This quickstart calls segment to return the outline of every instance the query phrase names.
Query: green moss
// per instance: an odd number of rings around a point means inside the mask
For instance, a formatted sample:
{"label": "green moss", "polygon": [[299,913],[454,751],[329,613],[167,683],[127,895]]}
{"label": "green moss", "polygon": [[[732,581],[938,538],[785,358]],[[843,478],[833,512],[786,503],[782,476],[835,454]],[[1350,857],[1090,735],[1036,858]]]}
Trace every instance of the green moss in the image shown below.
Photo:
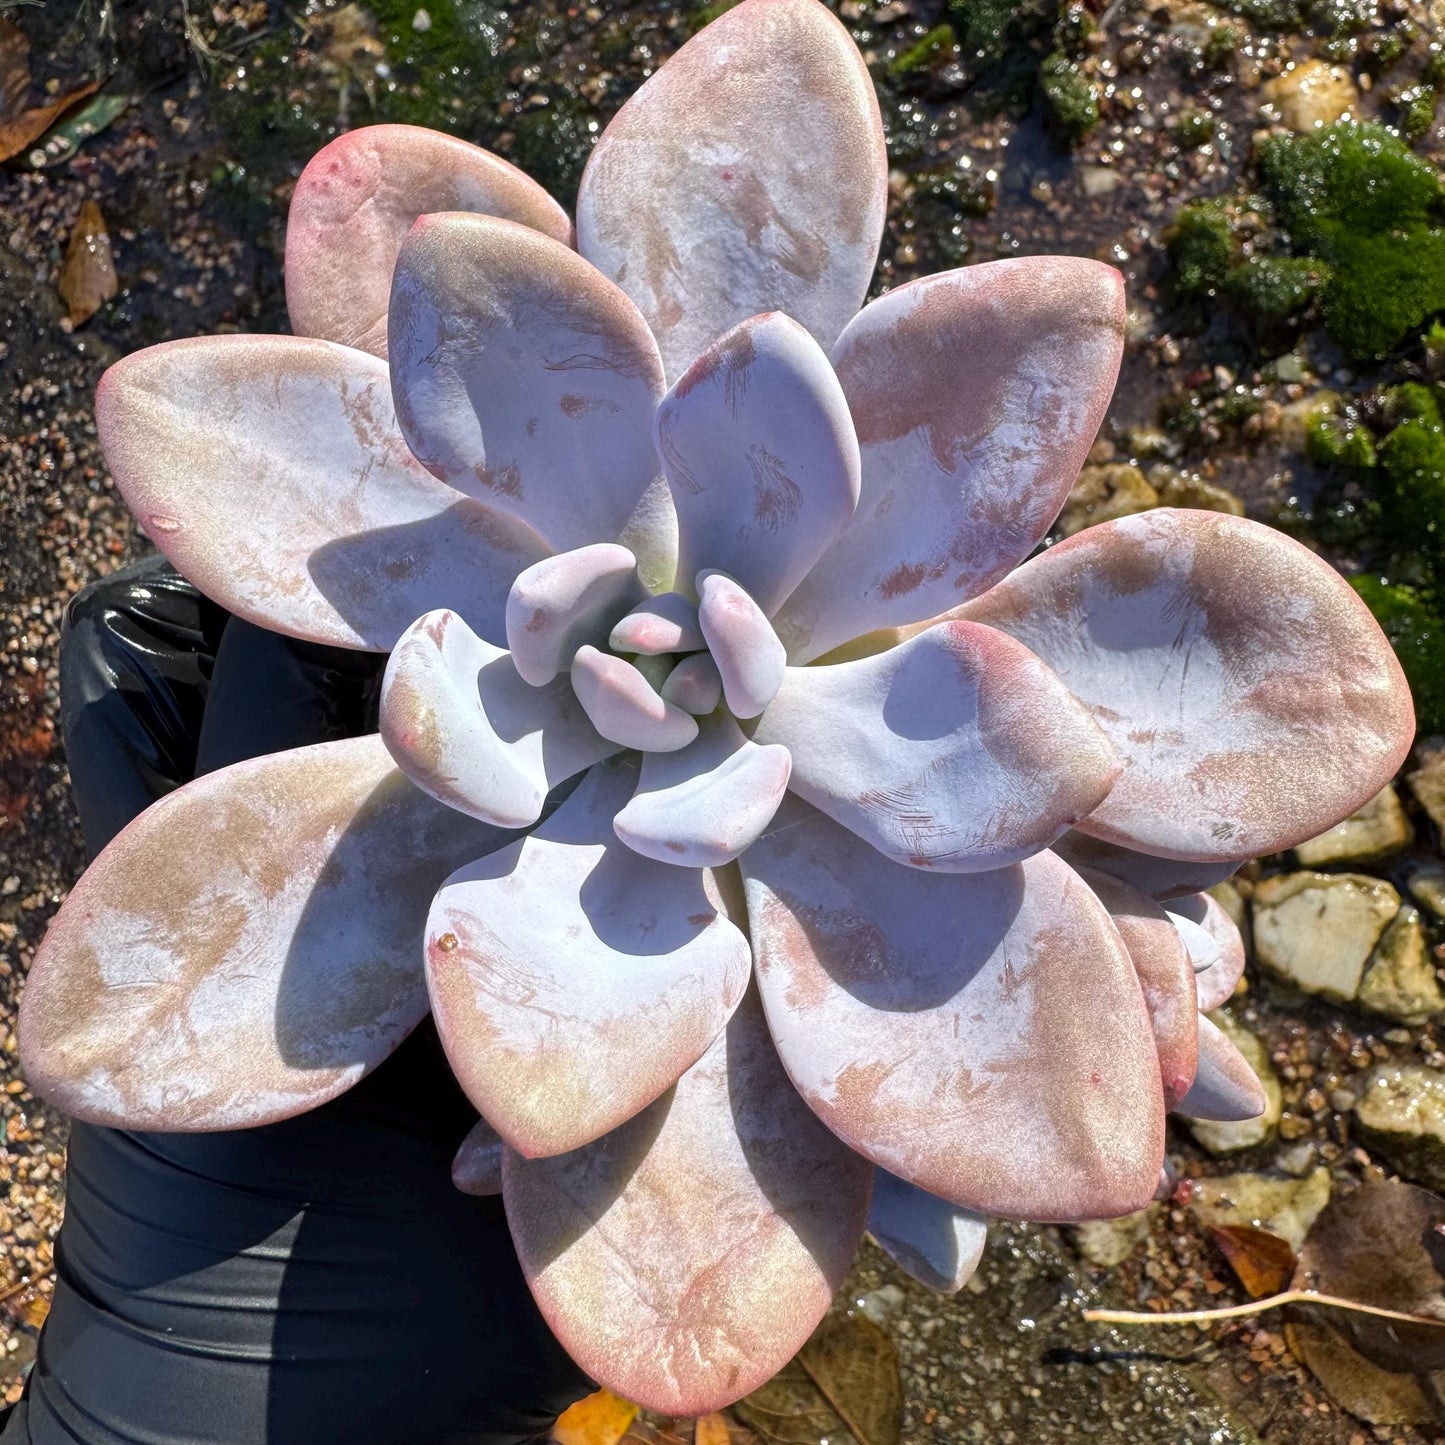
{"label": "green moss", "polygon": [[1437,110],[1438,94],[1432,86],[1418,85],[1399,90],[1392,99],[1399,117],[1399,127],[1403,135],[1412,141],[1420,139],[1430,131],[1434,124]]}
{"label": "green moss", "polygon": [[1317,0],[1305,0],[1304,9],[1311,23],[1326,34],[1332,36],[1358,34],[1368,29],[1378,21],[1377,7],[1369,0]]}
{"label": "green moss", "polygon": [[1202,59],[1208,68],[1216,70],[1223,69],[1230,65],[1246,37],[1242,27],[1226,20],[1211,26],[1203,47]]}
{"label": "green moss", "polygon": [[1445,305],[1445,232],[1435,224],[1441,213],[1442,190],[1437,172],[1394,135],[1377,125],[1341,121],[1309,136],[1271,136],[1260,144],[1260,164],[1268,195],[1294,249],[1327,262],[1331,272],[1323,296],[1323,314],[1328,334],[1357,359],[1379,359]]}
{"label": "green moss", "polygon": [[1175,137],[1180,145],[1187,148],[1195,148],[1210,142],[1214,137],[1216,129],[1216,118],[1208,111],[1190,108],[1180,112],[1174,124]]}
{"label": "green moss", "polygon": [[895,58],[889,66],[889,74],[895,77],[904,77],[922,71],[928,70],[952,58],[955,46],[954,32],[950,24],[944,23],[935,27]]}
{"label": "green moss", "polygon": [[1343,415],[1325,414],[1311,415],[1306,424],[1307,451],[1312,459],[1322,465],[1368,469],[1376,464],[1376,450],[1373,435],[1357,418],[1347,413]]}
{"label": "green moss", "polygon": [[1069,3],[1062,8],[1054,28],[1054,42],[1056,47],[1071,56],[1080,57],[1086,53],[1088,43],[1096,28],[1094,18],[1083,4]]}
{"label": "green moss", "polygon": [[1226,0],[1225,8],[1242,17],[1258,28],[1264,30],[1294,30],[1301,26],[1303,18],[1298,0]]}
{"label": "green moss", "polygon": [[995,186],[981,175],[954,162],[913,173],[915,201],[937,203],[959,217],[978,218],[990,213],[996,201]]}
{"label": "green moss", "polygon": [[1254,256],[1232,268],[1226,277],[1225,290],[1232,301],[1251,318],[1268,323],[1278,323],[1295,316],[1307,307],[1318,291],[1325,276],[1325,268],[1308,258]]}
{"label": "green moss", "polygon": [[1437,429],[1442,426],[1442,413],[1439,395],[1435,389],[1426,384],[1415,382],[1405,382],[1387,389],[1383,396],[1384,407],[1392,422],[1397,425],[1406,421],[1415,421]]}
{"label": "green moss", "polygon": [[1222,286],[1235,260],[1235,245],[1227,212],[1223,203],[1215,198],[1185,204],[1165,238],[1174,268],[1176,284],[1182,296],[1193,297],[1208,294]]}
{"label": "green moss", "polygon": [[1414,700],[1420,731],[1427,733],[1445,731],[1445,617],[1429,591],[1391,583],[1379,577],[1366,575],[1352,579],[1353,585],[1373,613],[1394,648],[1409,681]]}
{"label": "green moss", "polygon": [[1063,137],[1071,143],[1081,140],[1093,130],[1100,118],[1098,97],[1095,88],[1082,72],[1078,64],[1061,51],[1055,51],[1046,57],[1040,69],[1040,82],[1049,120]]}
{"label": "green moss", "polygon": [[1025,0],[952,0],[949,9],[957,39],[967,60],[981,67],[998,64],[1005,58],[1011,42],[1032,7]]}

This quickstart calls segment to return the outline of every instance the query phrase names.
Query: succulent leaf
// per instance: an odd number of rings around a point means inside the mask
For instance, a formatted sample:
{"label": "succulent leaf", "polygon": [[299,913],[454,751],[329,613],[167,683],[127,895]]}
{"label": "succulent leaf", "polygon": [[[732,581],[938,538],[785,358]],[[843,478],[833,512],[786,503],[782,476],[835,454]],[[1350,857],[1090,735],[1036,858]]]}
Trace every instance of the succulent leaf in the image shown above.
{"label": "succulent leaf", "polygon": [[867,1227],[875,1242],[913,1278],[934,1291],[956,1294],[976,1272],[986,1241],[986,1221],[981,1216],[931,1194],[881,1168],[876,1171]]}
{"label": "succulent leaf", "polygon": [[863,301],[875,266],[887,202],[887,154],[877,100],[864,61],[843,25],[817,0],[743,0],[686,43],[628,101],[606,128],[589,158],[578,195],[578,248],[585,257],[629,292],[657,337],[670,379],[678,377],[717,336],[748,317],[776,309],[798,320],[827,348]]}
{"label": "succulent leaf", "polygon": [[1172,1109],[1185,1097],[1195,1078],[1198,1059],[1198,1005],[1194,969],[1183,939],[1167,912],[1158,903],[1126,882],[1094,870],[1079,868],[1079,874],[1106,907],[1130,955],[1142,986],[1159,1057],[1166,1109]]}
{"label": "succulent leaf", "polygon": [[1092,527],[1046,550],[959,614],[1010,633],[1046,661],[1094,714],[1125,764],[1117,784],[1080,830],[1122,846],[1186,860],[1221,861],[1280,851],[1316,835],[1375,796],[1405,760],[1415,730],[1410,695],[1398,662],[1364,602],[1333,568],[1284,534],[1244,518],[1215,512],[1160,509]]}
{"label": "succulent leaf", "polygon": [[395,424],[385,362],[327,341],[279,336],[225,335],[167,342],[123,358],[105,373],[95,398],[98,433],[117,486],[148,536],[188,580],[236,615],[294,638],[386,652],[419,614],[450,606],[484,636],[501,640],[506,592],[517,572],[544,556],[547,549],[531,528],[444,487],[416,463]]}
{"label": "succulent leaf", "polygon": [[287,218],[284,273],[289,317],[295,335],[320,337],[386,357],[388,300],[397,254],[414,221],[425,213],[463,211],[492,215],[528,226],[570,246],[573,228],[567,214],[531,177],[492,153],[437,131],[407,125],[376,125],[352,131],[329,143],[310,160],[296,185]]}
{"label": "succulent leaf", "polygon": [[622,618],[613,629],[607,643],[616,652],[655,656],[679,652],[696,652],[706,645],[698,621],[696,605],[680,593],[668,592],[647,599]]}
{"label": "succulent leaf", "polygon": [[881,1167],[951,1202],[990,1215],[1054,1221],[1107,1216],[1143,1208],[1157,1186],[1165,1146],[1160,1071],[1145,1001],[1129,956],[1103,907],[1074,872],[1048,852],[1011,867],[967,875],[938,874],[897,865],[801,801],[789,798],[771,828],[741,859],[761,996],[780,1055],[802,1096],[834,1132]]}
{"label": "succulent leaf", "polygon": [[1090,868],[1118,878],[1159,901],[1167,901],[1204,890],[1231,877],[1245,860],[1194,861],[1163,858],[1120,846],[1072,829],[1060,837],[1052,848],[1075,869]]}
{"label": "succulent leaf", "polygon": [[786,747],[762,746],[746,738],[731,717],[721,714],[702,719],[698,739],[678,752],[645,754],[638,789],[613,822],[618,837],[635,851],[656,861],[694,868],[718,868],[736,859],[768,825],[787,788],[791,762]]}
{"label": "succulent leaf", "polygon": [[703,572],[696,577],[699,594],[699,625],[719,674],[728,710],[738,719],[752,719],[762,713],[777,693],[786,671],[786,654],[762,609],[735,580],[719,572]]}
{"label": "succulent leaf", "polygon": [[1191,1119],[1227,1122],[1238,1122],[1259,1117],[1267,1107],[1267,1098],[1260,1080],[1233,1042],[1206,1016],[1200,1015],[1198,1022],[1198,1067],[1194,1083],[1175,1109],[1179,1115]]}
{"label": "succulent leaf", "polygon": [[662,698],[642,671],[621,658],[586,645],[576,653],[571,666],[571,683],[578,699],[599,734],[623,747],[649,752],[671,752],[685,747],[698,736],[698,723],[692,715]]}
{"label": "succulent leaf", "polygon": [[508,596],[506,612],[507,640],[519,675],[531,686],[541,688],[569,669],[573,657],[581,645],[605,646],[618,618],[646,595],[636,570],[636,560],[630,550],[613,543],[599,543],[543,559],[519,575]]}
{"label": "succulent leaf", "polygon": [[477,1109],[513,1148],[531,1157],[577,1149],[622,1124],[668,1089],[715,1039],[745,992],[751,965],[746,937],[709,904],[701,872],[654,862],[627,848],[613,832],[613,819],[636,784],[636,768],[617,761],[596,767],[559,808],[526,839],[452,875],[438,893],[426,926],[426,973],[438,1030],[454,1072]]}
{"label": "succulent leaf", "polygon": [[786,745],[793,757],[792,789],[896,862],[944,871],[971,872],[1006,866],[1042,849],[1104,798],[1119,768],[1112,749],[1085,709],[1042,662],[1001,632],[967,623],[948,621],[876,656],[825,666],[787,669],[782,687],[760,720],[755,740]]}
{"label": "succulent leaf", "polygon": [[551,789],[618,750],[594,730],[565,676],[537,689],[522,680],[510,654],[478,637],[454,612],[438,611],[419,618],[393,651],[384,676],[380,717],[380,732],[394,760],[417,786],[449,806],[500,827],[520,828],[536,822]]}
{"label": "succulent leaf", "polygon": [[509,221],[454,212],[420,218],[400,249],[391,296],[389,357],[398,418],[419,461],[444,482],[528,523],[559,553],[599,542],[619,542],[632,550],[649,590],[669,587],[675,570],[676,524],[672,503],[651,443],[651,417],[665,389],[656,344],[628,296],[574,252],[552,238]]}
{"label": "succulent leaf", "polygon": [[1111,267],[1074,257],[1030,257],[976,265],[914,281],[872,302],[848,324],[831,355],[854,419],[862,457],[862,490],[854,516],[778,614],[777,625],[795,661],[809,661],[870,630],[933,618],[996,583],[1026,558],[1056,519],[1104,417],[1122,356],[1125,307],[1121,275]]}
{"label": "succulent leaf", "polygon": [[856,435],[842,390],[825,353],[802,326],[778,312],[741,322],[699,356],[664,398],[655,417],[655,438],[679,517],[679,577],[691,577],[708,568],[733,577],[771,617],[852,514],[858,500],[860,467]]}
{"label": "succulent leaf", "polygon": [[452,1180],[456,1187],[464,1193],[480,1196],[494,1196],[502,1193],[502,1164],[504,1145],[500,1137],[484,1119],[479,1119],[463,1140],[452,1164]]}
{"label": "succulent leaf", "polygon": [[682,659],[669,673],[660,690],[660,695],[667,701],[696,716],[704,716],[717,708],[722,699],[722,679],[716,664],[708,653],[702,652]]}
{"label": "succulent leaf", "polygon": [[1216,899],[1202,892],[1170,901],[1167,911],[1189,954],[1197,988],[1199,1010],[1206,1013],[1220,1007],[1232,994],[1245,968],[1246,950],[1239,928]]}
{"label": "succulent leaf", "polygon": [[669,1415],[699,1415],[732,1402],[767,1380],[795,1354],[824,1315],[862,1237],[873,1170],[815,1120],[790,1086],[767,1034],[756,996],[751,992],[710,1049],[650,1108],[602,1140],[559,1157],[529,1161],[508,1150],[503,1162],[504,1197],[513,1239],[535,1297],[554,1332],[583,1369],[632,1401]]}
{"label": "succulent leaf", "polygon": [[19,1046],[27,1077],[55,1106],[91,1123],[136,1130],[193,1131],[246,1128],[301,1114],[341,1094],[387,1057],[427,1012],[419,943],[432,893],[450,870],[512,838],[435,802],[405,780],[375,735],[262,756],[204,776],[161,799],[119,834],[79,880],[36,955],[19,1016]]}

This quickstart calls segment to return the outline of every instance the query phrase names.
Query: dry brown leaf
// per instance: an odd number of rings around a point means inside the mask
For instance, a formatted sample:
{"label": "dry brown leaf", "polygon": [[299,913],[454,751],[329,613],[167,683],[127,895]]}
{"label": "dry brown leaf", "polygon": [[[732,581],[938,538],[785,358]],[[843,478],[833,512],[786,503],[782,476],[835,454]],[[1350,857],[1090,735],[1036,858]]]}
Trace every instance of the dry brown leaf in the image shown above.
{"label": "dry brown leaf", "polygon": [[1385,1425],[1428,1425],[1437,1421],[1421,1383],[1411,1374],[1385,1371],[1354,1349],[1339,1331],[1321,1322],[1300,1322],[1285,1325],[1285,1337],[1293,1353],[1310,1369],[1337,1405],[1367,1423]]}
{"label": "dry brown leaf", "polygon": [[1209,1233],[1250,1295],[1256,1298],[1278,1292],[1284,1288],[1295,1268],[1295,1255],[1288,1242],[1273,1233],[1250,1226],[1226,1225],[1210,1228]]}
{"label": "dry brown leaf", "polygon": [[901,1376],[896,1348],[887,1333],[862,1314],[840,1314],[827,1317],[799,1354],[798,1361],[858,1441],[858,1445],[897,1445],[901,1439],[903,1407]]}
{"label": "dry brown leaf", "polygon": [[31,76],[28,63],[30,48],[28,39],[15,22],[8,17],[0,16],[0,125],[6,124],[24,109],[31,83]]}
{"label": "dry brown leaf", "polygon": [[68,308],[71,322],[78,325],[89,319],[105,302],[115,296],[119,288],[112,255],[111,244],[99,206],[95,201],[86,201],[71,235],[59,282],[59,291]]}
{"label": "dry brown leaf", "polygon": [[92,81],[78,87],[42,105],[26,109],[0,125],[0,162],[7,161],[25,150],[76,104],[99,89],[99,82]]}
{"label": "dry brown leaf", "polygon": [[637,1414],[637,1407],[603,1389],[571,1406],[555,1423],[552,1430],[552,1438],[556,1445],[619,1445]]}
{"label": "dry brown leaf", "polygon": [[732,1407],[734,1413],[767,1445],[816,1445],[824,1439],[844,1445],[850,1437],[844,1424],[819,1391],[808,1374],[795,1359],[771,1380]]}
{"label": "dry brown leaf", "polygon": [[726,1422],[721,1414],[713,1413],[698,1419],[695,1424],[693,1445],[732,1445],[730,1433]]}
{"label": "dry brown leaf", "polygon": [[[1292,1287],[1347,1298],[1359,1303],[1445,1323],[1445,1200],[1422,1188],[1396,1181],[1370,1183],[1330,1204],[1318,1218],[1300,1252]],[[1341,1312],[1328,1321],[1355,1349],[1384,1370],[1417,1373],[1445,1368],[1445,1329],[1429,1324],[1414,1325]]]}

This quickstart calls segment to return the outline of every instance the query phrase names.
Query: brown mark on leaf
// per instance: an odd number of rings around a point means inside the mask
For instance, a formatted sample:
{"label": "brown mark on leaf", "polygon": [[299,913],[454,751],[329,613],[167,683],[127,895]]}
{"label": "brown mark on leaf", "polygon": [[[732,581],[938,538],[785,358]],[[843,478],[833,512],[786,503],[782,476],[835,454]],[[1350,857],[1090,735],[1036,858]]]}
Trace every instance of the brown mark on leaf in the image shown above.
{"label": "brown mark on leaf", "polygon": [[519,501],[524,498],[524,491],[519,468],[515,462],[498,468],[491,468],[482,462],[473,466],[473,471],[479,482],[488,489]]}
{"label": "brown mark on leaf", "polygon": [[746,458],[755,481],[754,518],[773,533],[795,523],[803,500],[801,488],[787,475],[782,461],[759,443],[748,447]]}

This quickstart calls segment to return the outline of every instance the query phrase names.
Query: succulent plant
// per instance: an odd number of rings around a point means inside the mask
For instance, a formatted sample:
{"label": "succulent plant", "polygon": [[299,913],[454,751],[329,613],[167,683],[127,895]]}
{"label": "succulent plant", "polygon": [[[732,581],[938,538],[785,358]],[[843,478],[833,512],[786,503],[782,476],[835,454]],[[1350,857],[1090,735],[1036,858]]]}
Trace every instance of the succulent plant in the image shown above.
{"label": "succulent plant", "polygon": [[19,1026],[23,1062],[37,1089],[79,1118],[130,1128],[213,1131],[277,1121],[330,1100],[376,1066],[431,1009],[452,1067],[482,1118],[456,1158],[459,1187],[502,1192],[520,1259],[551,1327],[596,1379],[658,1410],[696,1414],[741,1396],[782,1366],[826,1311],[865,1229],[926,1283],[957,1289],[978,1260],[985,1215],[1059,1221],[1140,1209],[1160,1182],[1166,1109],[1230,1119],[1263,1106],[1250,1069],[1208,1019],[1244,966],[1238,931],[1204,890],[1248,858],[1310,837],[1372,797],[1403,760],[1414,726],[1402,673],[1365,607],[1331,568],[1282,534],[1231,515],[1164,510],[1103,524],[1038,553],[1103,419],[1123,349],[1122,278],[1096,261],[1044,256],[978,265],[915,281],[864,305],[884,221],[888,172],[876,98],[848,33],[817,0],[742,0],[671,57],[605,129],[582,178],[576,224],[512,166],[461,141],[409,127],[375,126],[334,140],[305,169],[291,206],[284,263],[294,337],[223,336],[171,342],[121,360],[102,379],[97,424],[115,480],[145,530],[188,579],[240,617],[312,641],[389,653],[377,735],[258,758],[201,778],[156,803],[101,853],[57,915],[30,977]]}

